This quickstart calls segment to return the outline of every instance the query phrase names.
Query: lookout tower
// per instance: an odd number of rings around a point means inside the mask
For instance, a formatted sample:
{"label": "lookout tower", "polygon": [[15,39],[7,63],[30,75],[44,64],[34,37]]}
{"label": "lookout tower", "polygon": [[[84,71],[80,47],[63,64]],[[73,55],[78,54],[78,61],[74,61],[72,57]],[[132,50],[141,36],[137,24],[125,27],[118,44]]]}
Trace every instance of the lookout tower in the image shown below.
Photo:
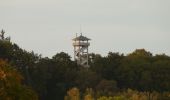
{"label": "lookout tower", "polygon": [[89,67],[88,60],[89,59],[88,48],[90,45],[89,41],[92,40],[82,35],[82,32],[80,36],[77,36],[77,34],[76,34],[76,38],[73,39],[74,53],[74,58],[76,62],[77,60],[77,64],[82,65],[84,67],[88,68]]}

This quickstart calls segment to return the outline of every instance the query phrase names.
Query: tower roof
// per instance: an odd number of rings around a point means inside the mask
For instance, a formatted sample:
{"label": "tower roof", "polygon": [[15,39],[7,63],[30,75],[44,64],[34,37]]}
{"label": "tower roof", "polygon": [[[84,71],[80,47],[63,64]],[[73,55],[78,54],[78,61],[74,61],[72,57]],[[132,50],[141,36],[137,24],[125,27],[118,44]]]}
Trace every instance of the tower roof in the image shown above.
{"label": "tower roof", "polygon": [[84,36],[80,35],[80,36],[73,39],[75,41],[85,41],[92,40]]}

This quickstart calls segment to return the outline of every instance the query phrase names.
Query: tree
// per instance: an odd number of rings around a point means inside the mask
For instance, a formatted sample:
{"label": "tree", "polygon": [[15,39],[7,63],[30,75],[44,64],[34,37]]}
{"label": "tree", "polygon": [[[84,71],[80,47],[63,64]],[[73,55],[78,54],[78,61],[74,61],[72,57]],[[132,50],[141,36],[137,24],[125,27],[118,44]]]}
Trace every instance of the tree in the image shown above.
{"label": "tree", "polygon": [[79,70],[81,71],[77,71],[77,76],[75,81],[75,85],[82,91],[83,91],[87,88],[94,88],[97,84],[97,82],[98,84],[101,78],[98,74],[90,70],[84,69]]}
{"label": "tree", "polygon": [[95,100],[94,96],[94,92],[92,88],[87,88],[86,91],[84,98],[84,100]]}
{"label": "tree", "polygon": [[121,61],[124,57],[124,55],[122,54],[117,53],[109,52],[107,57],[103,57],[96,55],[97,56],[93,55],[94,56],[93,61],[90,68],[91,69],[95,72],[100,75],[105,79],[110,80],[115,80],[117,79],[116,74],[117,76],[117,68],[120,66],[121,62]]}
{"label": "tree", "polygon": [[170,72],[169,74],[170,70],[170,59],[169,61],[167,60],[159,60],[155,62],[152,64],[152,75],[153,83],[155,84],[152,84],[154,89],[155,90],[161,92],[166,91],[170,91]]}
{"label": "tree", "polygon": [[128,56],[133,56],[146,57],[151,57],[152,55],[153,54],[149,52],[144,49],[136,49],[134,52],[129,54]]}
{"label": "tree", "polygon": [[12,56],[13,52],[12,49],[12,44],[9,42],[4,41],[0,40],[0,58],[3,59],[10,60]]}
{"label": "tree", "polygon": [[105,96],[109,95],[113,95],[115,91],[116,92],[118,90],[116,81],[112,80],[106,80],[104,79],[103,81],[102,79],[96,87],[96,89],[100,95],[105,95]]}
{"label": "tree", "polygon": [[5,100],[38,100],[38,98],[35,92],[30,89],[30,88],[24,85],[22,85],[22,83],[23,77],[11,66],[5,61],[0,59],[0,99]]}
{"label": "tree", "polygon": [[31,85],[32,84],[30,75],[31,71],[34,68],[30,68],[33,67],[39,60],[40,58],[41,57],[33,52],[27,52],[27,51],[20,48],[17,44],[13,44],[10,42],[4,41],[0,41],[0,58],[6,60],[21,73],[24,78],[25,78],[24,83]]}
{"label": "tree", "polygon": [[41,99],[44,100],[49,99],[51,100],[62,99],[60,100],[64,99],[64,95],[65,95],[67,89],[74,86],[77,74],[77,64],[74,62],[70,60],[70,56],[67,54],[63,52],[59,53],[57,53],[52,59],[48,58],[41,58],[38,63],[37,62],[34,66],[34,70],[32,70],[32,74],[31,76],[33,80],[34,86],[34,87],[39,94]]}
{"label": "tree", "polygon": [[58,53],[52,57],[53,60],[63,62],[67,62],[71,61],[71,58],[67,53],[61,52],[59,53]]}
{"label": "tree", "polygon": [[67,97],[66,95],[64,100],[80,100],[80,93],[78,88],[74,87],[75,88],[71,88],[67,93]]}

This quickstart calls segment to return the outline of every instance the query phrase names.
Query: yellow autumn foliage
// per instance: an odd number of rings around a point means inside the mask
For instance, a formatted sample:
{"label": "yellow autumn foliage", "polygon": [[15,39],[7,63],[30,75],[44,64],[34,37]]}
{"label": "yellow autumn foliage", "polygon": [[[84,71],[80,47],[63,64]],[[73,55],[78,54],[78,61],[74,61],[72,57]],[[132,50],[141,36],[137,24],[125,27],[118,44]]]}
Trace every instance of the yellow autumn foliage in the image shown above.
{"label": "yellow autumn foliage", "polygon": [[28,87],[24,85],[22,85],[22,83],[23,77],[9,64],[5,61],[1,59],[0,60],[0,100],[38,100],[38,97],[34,91],[33,91]]}

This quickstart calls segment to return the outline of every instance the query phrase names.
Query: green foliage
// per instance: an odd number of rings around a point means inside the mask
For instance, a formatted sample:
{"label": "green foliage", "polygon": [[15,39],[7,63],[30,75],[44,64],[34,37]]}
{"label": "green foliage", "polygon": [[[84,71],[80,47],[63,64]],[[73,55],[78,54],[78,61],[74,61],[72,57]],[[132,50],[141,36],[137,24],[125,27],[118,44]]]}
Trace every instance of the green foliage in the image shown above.
{"label": "green foliage", "polygon": [[0,60],[0,99],[3,100],[38,100],[38,98],[35,92],[31,90],[31,89],[21,84],[21,83],[23,79],[23,78],[17,71],[4,61],[2,60]]}
{"label": "green foliage", "polygon": [[111,95],[118,90],[116,81],[112,80],[101,80],[96,87],[96,92],[97,90],[98,95],[106,95],[104,96],[108,95]]}
{"label": "green foliage", "polygon": [[94,72],[90,70],[84,69],[82,69],[78,71],[77,72],[76,81],[75,79],[76,86],[80,88],[80,90],[85,90],[87,88],[95,87],[98,82],[99,82],[100,78],[100,76],[99,76]]}
{"label": "green foliage", "polygon": [[59,53],[58,53],[51,58],[55,61],[64,62],[70,62],[71,61],[71,57],[67,54],[63,52]]}
{"label": "green foliage", "polygon": [[[150,100],[152,100],[153,97],[159,100],[169,100],[170,82],[170,57],[164,54],[161,54],[153,56],[151,53],[143,49],[138,49],[131,53],[125,56],[125,55],[117,53],[109,52],[107,56],[103,57],[99,54],[90,53],[90,60],[89,58],[90,67],[89,69],[83,68],[77,65],[76,62],[72,61],[70,56],[66,53],[62,52],[58,53],[51,58],[45,57],[43,58],[39,55],[33,52],[29,52],[20,48],[17,44],[12,44],[14,43],[4,41],[0,41],[0,58],[7,61],[15,69],[22,75],[25,80],[20,79],[24,85],[18,89],[16,85],[14,90],[11,94],[15,93],[15,91],[26,91],[21,93],[23,96],[28,93],[32,93],[30,89],[28,88],[25,90],[26,86],[27,85],[33,88],[38,93],[40,100],[63,100],[67,90],[73,87],[78,87],[80,99],[90,100],[97,99],[102,99],[125,100],[132,99],[145,100],[149,95]],[[92,89],[91,93],[86,91],[87,88]],[[15,79],[11,78],[13,79],[7,83],[12,83]],[[129,88],[134,90],[126,90]],[[21,82],[17,83],[21,85]],[[1,75],[3,72],[0,73]],[[3,77],[3,75],[0,76]]]}
{"label": "green foliage", "polygon": [[0,58],[3,59],[10,59],[12,56],[12,44],[9,42],[4,41],[0,40]]}
{"label": "green foliage", "polygon": [[99,55],[95,55],[94,53],[93,57],[93,61],[90,66],[92,66],[89,68],[93,71],[94,71],[105,79],[109,80],[113,80],[117,78],[118,77],[116,77],[118,73],[117,70],[117,69],[121,63],[121,62],[124,57],[124,55],[122,54],[109,52],[107,57],[102,57]]}
{"label": "green foliage", "polygon": [[73,86],[74,86],[76,77],[77,77],[77,70],[78,68],[75,62],[71,61],[70,57],[69,55],[62,52],[57,54],[51,59],[49,58],[44,58],[40,59],[38,63],[36,63],[34,69],[31,74],[32,80],[34,84],[34,86],[33,86],[37,91],[39,94],[41,99],[44,100],[49,99],[51,100],[62,99],[60,100],[64,99],[64,96],[67,89]]}
{"label": "green foliage", "polygon": [[152,53],[149,52],[144,49],[137,49],[132,53],[127,56],[140,57],[152,57]]}

